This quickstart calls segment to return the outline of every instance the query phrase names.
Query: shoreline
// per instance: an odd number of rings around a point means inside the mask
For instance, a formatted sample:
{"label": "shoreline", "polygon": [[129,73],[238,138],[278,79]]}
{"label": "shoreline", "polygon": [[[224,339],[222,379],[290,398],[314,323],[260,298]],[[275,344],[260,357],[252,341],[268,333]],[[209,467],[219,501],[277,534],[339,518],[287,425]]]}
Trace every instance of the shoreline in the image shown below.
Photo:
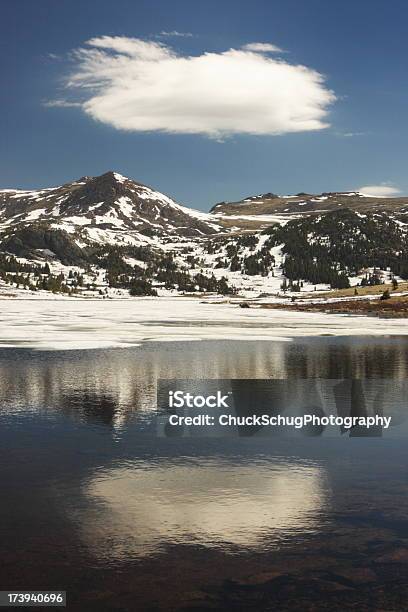
{"label": "shoreline", "polygon": [[391,298],[386,300],[374,299],[363,299],[326,301],[303,303],[292,303],[286,304],[268,303],[258,304],[259,308],[268,310],[281,309],[288,311],[304,312],[328,314],[351,315],[362,317],[372,317],[388,319],[395,319],[408,318],[408,295],[401,298]]}

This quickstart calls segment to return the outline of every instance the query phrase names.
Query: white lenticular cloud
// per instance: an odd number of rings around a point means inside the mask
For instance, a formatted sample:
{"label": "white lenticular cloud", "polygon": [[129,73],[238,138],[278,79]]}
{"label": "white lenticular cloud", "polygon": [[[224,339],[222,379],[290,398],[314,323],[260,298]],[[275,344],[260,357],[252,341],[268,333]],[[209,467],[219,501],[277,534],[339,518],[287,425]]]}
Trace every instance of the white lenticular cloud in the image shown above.
{"label": "white lenticular cloud", "polygon": [[388,184],[381,184],[379,185],[368,185],[360,187],[358,191],[366,195],[381,197],[388,197],[400,195],[401,191],[397,188]]}
{"label": "white lenticular cloud", "polygon": [[122,130],[133,131],[155,131],[184,134],[200,134],[215,138],[236,134],[271,135],[318,130],[328,127],[327,116],[330,105],[336,100],[335,94],[326,87],[324,75],[306,66],[293,64],[276,57],[270,57],[268,53],[281,51],[270,43],[251,43],[240,49],[232,49],[222,52],[206,52],[197,56],[185,56],[177,53],[170,47],[160,42],[147,41],[135,38],[103,36],[89,40],[84,46],[73,52],[75,67],[66,83],[69,90],[81,90],[81,105],[84,112],[94,119]]}

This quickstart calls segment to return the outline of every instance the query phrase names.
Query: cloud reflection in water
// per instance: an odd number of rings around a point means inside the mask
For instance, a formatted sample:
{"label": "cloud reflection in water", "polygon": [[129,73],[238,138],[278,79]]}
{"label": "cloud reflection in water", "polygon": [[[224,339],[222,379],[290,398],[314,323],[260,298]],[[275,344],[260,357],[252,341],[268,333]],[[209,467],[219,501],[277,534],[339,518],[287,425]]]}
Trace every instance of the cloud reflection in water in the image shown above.
{"label": "cloud reflection in water", "polygon": [[233,550],[236,547],[257,550],[286,539],[317,531],[329,501],[329,492],[324,468],[316,464],[262,459],[245,464],[231,462],[224,459],[208,460],[198,462],[162,460],[159,465],[145,464],[125,465],[97,474],[85,483],[85,493],[93,510],[87,511],[86,517],[81,517],[82,536],[93,553],[99,558],[125,559],[158,553],[168,544],[192,544]]}

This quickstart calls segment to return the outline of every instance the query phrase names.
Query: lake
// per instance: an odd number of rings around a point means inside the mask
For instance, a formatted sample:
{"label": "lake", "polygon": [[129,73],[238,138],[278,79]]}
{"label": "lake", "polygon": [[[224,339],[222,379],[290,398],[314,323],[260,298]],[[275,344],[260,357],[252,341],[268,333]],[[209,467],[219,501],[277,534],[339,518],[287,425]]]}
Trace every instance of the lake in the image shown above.
{"label": "lake", "polygon": [[[181,342],[150,342],[127,348],[37,351],[26,348],[0,349],[0,454],[1,499],[0,503],[1,589],[67,590],[68,610],[104,611],[171,610],[405,610],[408,593],[408,489],[407,474],[408,454],[405,431],[405,383],[408,372],[408,337],[304,337],[291,340],[209,340]],[[308,379],[312,380],[362,379],[366,395],[381,391],[396,419],[391,435],[356,437],[341,435],[294,436],[242,435],[237,431],[227,436],[168,436],[160,434],[156,396],[158,379],[211,379],[259,381],[240,384],[241,401],[249,389],[264,389],[265,381]]]}

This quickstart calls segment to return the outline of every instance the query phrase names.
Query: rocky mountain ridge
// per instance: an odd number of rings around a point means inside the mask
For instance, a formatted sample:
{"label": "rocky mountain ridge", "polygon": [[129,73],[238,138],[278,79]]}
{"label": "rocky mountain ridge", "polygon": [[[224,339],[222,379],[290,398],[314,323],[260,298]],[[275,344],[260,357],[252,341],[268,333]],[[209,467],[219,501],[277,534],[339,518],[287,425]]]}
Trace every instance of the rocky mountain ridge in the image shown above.
{"label": "rocky mountain ridge", "polygon": [[234,202],[222,202],[213,206],[210,212],[218,219],[238,219],[244,216],[255,219],[260,217],[270,216],[279,215],[283,220],[308,214],[317,214],[331,212],[345,208],[362,213],[386,212],[394,216],[399,215],[408,215],[408,196],[402,197],[383,197],[370,195],[356,191],[348,192],[325,192],[318,194],[299,193],[295,195],[280,196],[272,193],[263,194],[248,197],[240,201]]}

